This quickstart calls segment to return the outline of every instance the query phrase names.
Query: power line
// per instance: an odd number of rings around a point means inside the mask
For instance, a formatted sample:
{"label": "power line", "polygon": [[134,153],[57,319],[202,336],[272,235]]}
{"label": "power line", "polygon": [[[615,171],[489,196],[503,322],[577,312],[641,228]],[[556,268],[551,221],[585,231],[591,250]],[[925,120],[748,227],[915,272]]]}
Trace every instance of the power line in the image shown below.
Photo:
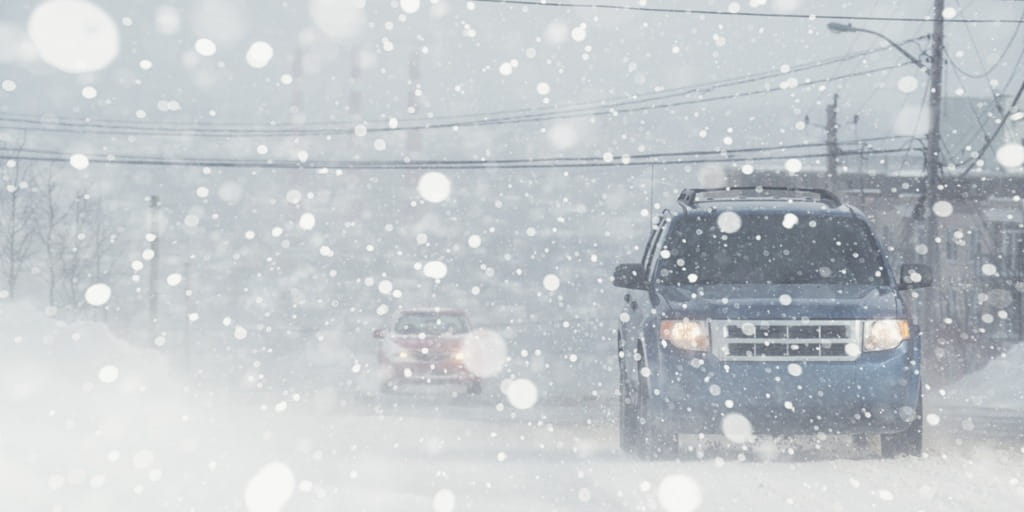
{"label": "power line", "polygon": [[[582,167],[614,167],[659,164],[678,164],[723,162],[769,161],[795,158],[800,159],[827,157],[828,153],[785,155],[758,155],[739,157],[728,156],[732,153],[761,152],[781,149],[821,147],[821,143],[761,148],[739,148],[735,150],[706,150],[673,152],[627,157],[621,155],[618,160],[601,157],[563,157],[548,159],[517,159],[482,161],[472,160],[430,160],[416,161],[394,160],[373,160],[367,161],[357,160],[286,162],[227,159],[181,158],[175,159],[156,156],[127,156],[110,159],[99,157],[90,158],[90,164],[184,167],[247,168],[282,169],[286,168],[331,169],[368,169],[385,170],[416,169],[507,169]],[[27,149],[20,151],[0,152],[0,159],[34,162],[68,163],[69,155],[53,151]],[[863,154],[887,154],[901,151],[901,149],[882,149],[863,151]],[[887,139],[896,140],[887,136],[864,140]]]}
{"label": "power line", "polygon": [[[761,156],[747,157],[740,160],[728,157],[716,158],[655,160],[550,164],[505,164],[499,165],[483,162],[472,165],[449,165],[445,164],[425,165],[413,161],[397,166],[385,166],[375,167],[366,165],[367,162],[352,161],[330,162],[313,162],[314,165],[303,165],[302,168],[367,169],[385,170],[422,169],[447,169],[451,170],[466,169],[549,169],[594,167],[599,168],[655,165],[678,165],[687,164],[781,160],[785,159],[807,159],[828,157],[829,153],[817,153],[780,156]],[[272,162],[236,162],[226,161],[172,160],[117,159],[96,161],[97,164],[175,167],[246,168],[280,169],[300,166],[288,166]],[[18,159],[26,161],[60,163],[66,162],[67,158],[39,156],[23,156]],[[900,153],[901,148],[859,151],[858,154],[887,154]],[[14,157],[0,153],[0,158],[11,159]]]}
{"label": "power line", "polygon": [[[228,137],[240,134],[247,136],[256,135],[326,135],[353,131],[357,125],[329,128],[301,128],[273,129],[258,127],[244,129],[236,128],[231,129],[200,127],[183,129],[137,123],[106,123],[67,119],[54,121],[0,116],[0,122],[19,123],[45,126],[48,131],[68,132],[82,129],[104,133],[131,135],[151,134],[156,135],[181,134],[198,134]],[[395,132],[399,131],[507,124],[514,124],[600,115],[609,115],[666,108],[688,104],[699,103],[746,96],[764,94],[786,90],[781,88],[762,89],[729,95],[701,98],[694,101],[649,105],[625,109],[615,109],[616,106],[642,103],[638,99],[608,105],[601,109],[564,113],[540,113],[531,115],[485,118],[460,122],[436,123],[426,122],[420,125],[404,126],[399,123],[396,127],[368,127],[367,132]],[[792,87],[804,87],[834,80],[846,79],[904,66],[903,64],[866,70],[797,84]],[[699,86],[674,94],[666,94],[659,100],[709,91],[722,86]],[[760,80],[764,78],[738,79],[737,84]],[[786,73],[778,73],[772,76],[780,76]]]}
{"label": "power line", "polygon": [[[690,155],[717,155],[725,153],[738,153],[763,152],[816,147],[823,147],[828,144],[817,142],[812,143],[782,144],[771,146],[721,148],[655,153],[645,153],[629,157],[636,159]],[[570,156],[566,157],[553,157],[487,160],[481,159],[443,160],[422,160],[417,163],[424,164],[437,163],[475,165],[490,163],[527,163],[608,160],[603,156]],[[857,144],[884,141],[898,141],[909,136],[885,135],[865,138],[843,142],[843,144]],[[17,148],[12,150],[16,153],[27,153],[47,155],[65,155],[60,150],[51,149]],[[370,161],[365,163],[377,163],[385,165],[405,164],[406,160],[392,160],[390,161]],[[96,160],[103,160],[101,156],[93,155],[88,158]],[[263,162],[268,160],[243,160],[254,163]],[[156,157],[134,157],[138,158],[158,158]]]}
{"label": "power line", "polygon": [[[367,132],[399,132],[403,131],[488,126],[569,119],[583,117],[617,116],[622,114],[665,109],[682,106],[768,94],[862,76],[903,67],[910,63],[903,62],[896,64],[812,80],[806,80],[785,88],[780,86],[766,89],[757,89],[722,95],[701,97],[696,99],[617,108],[609,106],[602,109],[579,112],[540,114],[477,119],[463,122],[425,123],[420,125],[366,128]],[[188,128],[174,128],[136,123],[106,124],[95,123],[80,119],[49,120],[43,119],[18,119],[0,116],[0,128],[15,129],[26,129],[26,125],[31,126],[33,131],[62,133],[86,131],[114,135],[201,135],[211,137],[227,137],[329,135],[353,131],[354,127],[270,129],[257,127],[244,129],[238,128],[227,129],[202,127]],[[664,99],[702,92],[702,88],[663,97]]]}
{"label": "power line", "polygon": [[989,149],[1004,127],[1012,114],[1014,109],[1024,94],[1024,80],[1021,85],[1000,121],[996,129],[991,136],[987,137],[985,143],[978,152],[978,156],[973,159],[961,172],[960,177],[966,176],[984,156],[985,152]]}
{"label": "power line", "polygon": [[[397,119],[400,125],[411,122],[431,122],[460,119],[489,118],[508,114],[553,113],[598,108],[606,108],[641,103],[654,100],[712,90],[716,88],[738,85],[827,66],[867,56],[873,54],[893,50],[890,46],[852,52],[852,47],[844,54],[814,61],[792,65],[788,71],[770,70],[752,74],[719,80],[631,95],[626,98],[616,100],[607,98],[571,104],[561,107],[540,108],[534,107],[501,110],[484,113],[474,113],[432,116],[425,118]],[[899,45],[913,43],[931,37],[927,34],[899,41]],[[300,127],[336,125],[334,123],[303,123]],[[219,123],[219,127],[239,126],[237,123]],[[348,129],[355,128],[354,124],[348,125]],[[119,122],[101,120],[98,122]],[[248,123],[241,126],[252,126]]]}
{"label": "power line", "polygon": [[[972,101],[968,101],[967,104],[979,128],[966,140],[971,140],[980,132],[986,140],[990,137],[985,126],[985,122]],[[959,68],[954,66],[953,71],[961,87],[967,87]],[[988,85],[993,97],[993,105],[999,108],[998,103],[999,99],[996,92],[992,89],[990,84]],[[963,147],[958,155],[963,154]],[[949,148],[945,148],[950,152]]]}
{"label": "power line", "polygon": [[[798,64],[785,71],[772,70],[743,76],[639,94],[627,99],[615,100],[611,102],[607,99],[547,109],[516,109],[476,114],[468,114],[396,120],[399,127],[367,127],[367,131],[393,131],[404,129],[407,123],[419,123],[429,125],[438,121],[455,119],[474,120],[497,120],[504,114],[547,115],[599,108],[603,110],[651,101],[711,91],[717,88],[739,85],[822,67],[863,57],[892,49],[883,47],[840,55],[820,60]],[[331,122],[305,123],[298,125],[281,125],[272,121],[269,126],[255,125],[248,123],[219,123],[215,125],[202,125],[168,122],[156,124],[127,122],[116,120],[42,118],[35,116],[8,114],[0,116],[0,122],[40,125],[71,125],[88,129],[92,127],[115,128],[126,130],[134,130],[167,131],[190,133],[207,132],[242,133],[246,135],[293,134],[321,128],[342,131],[352,131],[359,125],[365,126],[369,123],[339,125]],[[904,40],[900,44],[913,42],[930,37],[926,35]]]}
{"label": "power line", "polygon": [[[999,109],[1001,114],[1012,115],[1012,110],[1002,111],[1002,107],[999,102],[1002,96],[1006,94],[1010,83],[1015,79],[1020,70],[1021,65],[1024,60],[1024,50],[1022,50],[1013,66],[1011,68],[1012,72],[1005,82],[1007,86],[998,94],[993,91],[994,106]],[[968,140],[972,140],[980,134],[983,134],[986,141],[990,138],[983,126],[979,126],[979,128],[972,133]],[[970,165],[972,167],[984,156],[980,152],[978,158],[975,158]],[[961,150],[960,154],[964,154],[964,150]],[[965,169],[964,174],[970,170]],[[991,91],[991,84],[989,86]]]}
{"label": "power line", "polygon": [[[977,79],[989,79],[989,75],[1002,63],[1004,58],[1012,46],[1017,37],[1022,25],[1024,21],[1024,12],[1018,21],[1011,36],[1006,45],[992,66],[979,73],[971,73],[965,70],[946,52],[952,66],[962,74],[967,77]],[[980,63],[982,59],[975,39],[969,25],[965,25],[965,29],[970,40],[975,53]]]}
{"label": "power line", "polygon": [[[678,156],[717,155],[728,153],[765,152],[800,148],[823,147],[825,143],[800,143],[796,144],[754,147],[722,148],[656,153],[647,153],[631,156],[630,159],[637,159]],[[415,164],[424,165],[440,163],[451,165],[474,165],[494,163],[502,164],[507,163],[530,163],[580,161],[609,161],[603,156],[573,156],[569,157],[559,157],[504,159],[487,160],[479,159],[447,160],[421,160]],[[16,154],[27,153],[39,155],[58,155],[67,156],[59,150],[26,148],[8,149]],[[844,144],[857,144],[882,141],[896,141],[907,137],[901,136],[877,136],[844,142]],[[376,161],[367,161],[357,160],[367,165],[403,165],[409,163],[404,160]],[[269,160],[233,160],[239,162],[257,164]],[[103,161],[104,157],[92,154],[91,161]],[[151,157],[133,156],[132,158],[156,159],[160,157]]]}
{"label": "power line", "polygon": [[[732,10],[726,11],[701,9],[665,8],[595,3],[582,4],[557,1],[535,0],[472,0],[478,3],[502,4],[524,6],[575,8],[604,9],[626,11],[679,14],[721,16],[752,17],[790,19],[799,19],[811,21],[822,20],[868,21],[891,22],[932,22],[933,18],[927,17],[862,16],[850,15],[829,15],[786,13],[775,13]],[[951,18],[944,19],[944,23],[995,23],[1022,24],[1024,20],[1012,19],[967,19]]]}

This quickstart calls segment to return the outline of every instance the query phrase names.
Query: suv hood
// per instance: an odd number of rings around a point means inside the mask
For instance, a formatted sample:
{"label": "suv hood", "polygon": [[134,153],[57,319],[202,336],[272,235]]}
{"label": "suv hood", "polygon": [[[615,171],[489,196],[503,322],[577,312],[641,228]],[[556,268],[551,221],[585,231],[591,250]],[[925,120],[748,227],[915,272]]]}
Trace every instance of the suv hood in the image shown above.
{"label": "suv hood", "polygon": [[[721,319],[860,319],[899,316],[903,314],[902,304],[896,291],[889,287],[866,286],[843,286],[820,284],[800,284],[796,285],[712,285],[656,288],[655,293],[668,303],[668,312],[674,315]],[[784,294],[789,296],[788,306],[782,303]]]}

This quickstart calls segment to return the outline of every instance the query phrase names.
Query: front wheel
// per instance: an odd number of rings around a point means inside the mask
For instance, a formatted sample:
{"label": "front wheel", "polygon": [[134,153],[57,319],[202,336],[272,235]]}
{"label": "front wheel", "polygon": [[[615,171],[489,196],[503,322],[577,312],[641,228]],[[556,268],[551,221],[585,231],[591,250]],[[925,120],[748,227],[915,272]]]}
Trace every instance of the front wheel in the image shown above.
{"label": "front wheel", "polygon": [[915,414],[915,418],[910,424],[909,428],[903,432],[892,434],[882,434],[880,440],[881,456],[884,458],[893,458],[903,456],[911,456],[918,457],[922,454],[923,448],[923,420],[921,400],[919,399]]}
{"label": "front wheel", "polygon": [[621,375],[620,379],[619,408],[619,444],[623,452],[628,453],[635,453],[639,440],[639,432],[638,411],[636,405],[636,398],[630,390],[629,384],[625,381],[625,377]]}
{"label": "front wheel", "polygon": [[665,424],[664,419],[656,415],[650,406],[651,395],[644,385],[641,377],[641,385],[638,395],[638,424],[637,428],[638,438],[637,452],[642,458],[650,460],[669,460],[678,458],[679,452],[678,438],[676,434],[670,432],[671,427]]}

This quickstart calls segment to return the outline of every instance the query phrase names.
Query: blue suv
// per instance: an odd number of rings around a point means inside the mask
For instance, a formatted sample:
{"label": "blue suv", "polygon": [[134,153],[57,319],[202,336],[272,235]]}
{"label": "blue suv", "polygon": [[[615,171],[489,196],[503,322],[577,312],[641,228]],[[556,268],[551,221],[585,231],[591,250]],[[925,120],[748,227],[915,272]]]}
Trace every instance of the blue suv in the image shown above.
{"label": "blue suv", "polygon": [[679,452],[678,434],[773,435],[879,435],[882,456],[919,455],[922,448],[921,356],[920,330],[911,323],[900,290],[931,286],[931,271],[926,265],[906,264],[894,275],[864,215],[825,190],[755,187],[686,190],[680,195],[678,209],[665,210],[651,231],[640,263],[619,265],[614,272],[614,286],[629,289],[619,324],[618,353],[620,376],[620,442],[623,449],[648,458],[675,458]]}

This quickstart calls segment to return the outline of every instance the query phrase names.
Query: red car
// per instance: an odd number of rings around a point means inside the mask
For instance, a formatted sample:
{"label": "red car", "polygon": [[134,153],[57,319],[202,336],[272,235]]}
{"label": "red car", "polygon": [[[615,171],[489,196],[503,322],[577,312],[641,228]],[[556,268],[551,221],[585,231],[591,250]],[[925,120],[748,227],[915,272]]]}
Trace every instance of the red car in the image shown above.
{"label": "red car", "polygon": [[470,323],[465,312],[456,310],[434,309],[412,309],[400,313],[392,330],[380,329],[374,332],[375,337],[381,339],[378,354],[379,362],[388,375],[381,385],[381,390],[387,392],[394,391],[401,382],[432,384],[464,384],[470,394],[478,394],[481,390],[481,380],[464,366],[463,342],[471,330]]}

